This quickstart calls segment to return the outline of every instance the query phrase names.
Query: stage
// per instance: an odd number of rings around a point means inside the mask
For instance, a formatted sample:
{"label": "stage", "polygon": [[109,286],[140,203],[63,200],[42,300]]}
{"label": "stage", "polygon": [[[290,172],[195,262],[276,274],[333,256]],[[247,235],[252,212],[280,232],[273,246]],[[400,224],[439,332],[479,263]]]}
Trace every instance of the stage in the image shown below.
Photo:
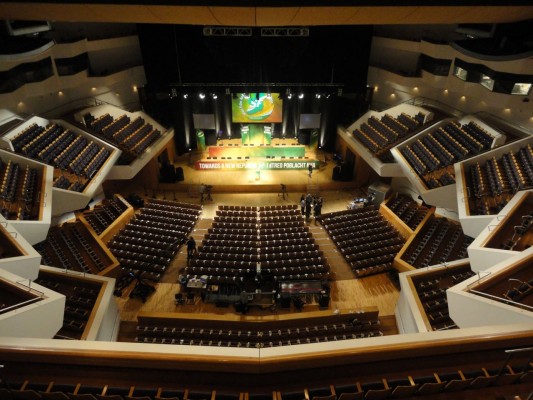
{"label": "stage", "polygon": [[[179,180],[175,183],[169,183],[159,182],[157,190],[180,191],[189,191],[193,194],[198,191],[201,184],[213,186],[212,193],[245,192],[280,192],[282,183],[287,186],[287,191],[302,193],[354,188],[356,183],[336,181],[332,179],[335,164],[332,160],[332,154],[316,148],[299,144],[296,139],[273,139],[270,145],[242,145],[241,139],[224,139],[218,141],[216,146],[208,146],[202,151],[195,151],[175,158],[173,165],[177,169],[181,168],[183,172],[183,180]],[[308,168],[310,163],[314,167],[310,177]]]}

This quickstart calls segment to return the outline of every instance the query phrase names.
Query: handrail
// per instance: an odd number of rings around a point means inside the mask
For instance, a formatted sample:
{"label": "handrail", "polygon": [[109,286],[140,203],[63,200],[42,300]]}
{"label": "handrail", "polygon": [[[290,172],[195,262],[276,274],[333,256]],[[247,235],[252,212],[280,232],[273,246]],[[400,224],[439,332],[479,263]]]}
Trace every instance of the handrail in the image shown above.
{"label": "handrail", "polygon": [[23,280],[21,280],[14,282],[18,285],[25,287],[29,292],[33,292],[37,293],[40,297],[44,297],[45,295],[45,293],[36,289],[31,287],[31,283],[32,281],[28,279],[29,285],[27,285],[24,283],[22,283],[26,281],[25,279]]}
{"label": "handrail", "polygon": [[[124,109],[133,104],[140,105],[138,100],[123,104],[115,104],[90,96],[71,101],[52,108],[46,111],[41,112],[40,115],[45,118],[54,118],[52,115],[55,111],[60,110],[65,108],[69,109],[73,109],[78,108],[84,106],[89,107],[93,107],[106,104],[115,107],[119,108]],[[106,92],[101,94],[111,93],[111,91]],[[140,107],[135,107],[139,110],[140,110]]]}
{"label": "handrail", "polygon": [[508,299],[483,292],[472,289],[470,289],[469,292],[472,293],[500,302],[520,308],[525,309],[529,311],[533,311],[533,307],[525,304],[523,303],[519,303]]}
{"label": "handrail", "polygon": [[0,309],[0,314],[8,312],[22,307],[26,305],[40,301],[43,298],[36,298],[38,297],[34,298],[20,302],[10,306],[6,307]]}
{"label": "handrail", "polygon": [[[485,271],[478,271],[477,276],[478,274],[478,279],[474,282],[471,283],[467,285],[467,289],[468,289],[472,286],[477,284],[483,279],[484,279],[492,274],[491,272]],[[482,277],[481,274],[483,273],[487,274]]]}
{"label": "handrail", "polygon": [[476,116],[482,115],[480,116],[486,116],[499,122],[503,124],[521,131],[527,135],[531,135],[531,129],[526,127],[522,125],[520,125],[502,118],[494,114],[492,114],[486,111],[478,111],[472,114]]}

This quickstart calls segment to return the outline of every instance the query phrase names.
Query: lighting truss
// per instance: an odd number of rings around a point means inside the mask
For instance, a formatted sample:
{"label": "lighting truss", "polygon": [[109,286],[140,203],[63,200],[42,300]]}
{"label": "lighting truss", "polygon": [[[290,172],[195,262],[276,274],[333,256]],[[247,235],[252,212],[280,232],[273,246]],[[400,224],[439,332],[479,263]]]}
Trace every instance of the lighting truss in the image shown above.
{"label": "lighting truss", "polygon": [[261,36],[270,37],[309,37],[309,27],[269,27],[267,28],[261,28]]}
{"label": "lighting truss", "polygon": [[248,37],[252,36],[252,28],[248,27],[225,27],[211,26],[207,26],[203,28],[203,36],[218,36],[241,37]]}

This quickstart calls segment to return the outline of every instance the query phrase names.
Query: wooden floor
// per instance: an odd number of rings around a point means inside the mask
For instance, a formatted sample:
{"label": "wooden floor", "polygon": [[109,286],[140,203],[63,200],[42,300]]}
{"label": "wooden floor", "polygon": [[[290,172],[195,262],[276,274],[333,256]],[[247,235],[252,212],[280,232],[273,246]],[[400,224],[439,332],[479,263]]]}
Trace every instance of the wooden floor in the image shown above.
{"label": "wooden floor", "polygon": [[[382,274],[356,279],[348,265],[322,227],[312,219],[307,224],[330,266],[332,274],[330,309],[349,310],[354,311],[366,306],[377,306],[381,317],[393,317],[399,291],[389,274]],[[202,313],[225,314],[234,312],[233,307],[219,308],[212,304],[206,304],[198,300],[195,304],[176,306],[174,302],[174,295],[182,289],[177,282],[179,274],[183,272],[186,265],[186,248],[182,247],[160,282],[156,286],[158,290],[143,303],[140,299],[128,299],[129,290],[124,291],[123,295],[119,300],[122,321],[136,322],[138,312]],[[201,218],[197,223],[192,235],[199,245],[211,224],[212,219],[219,204],[248,205],[256,206],[278,204],[298,204],[301,193],[289,193],[289,200],[284,200],[276,193],[243,193],[235,194],[219,193],[214,196],[214,200],[205,203]],[[349,201],[364,194],[358,190],[320,191],[324,200],[323,213],[345,209]],[[199,199],[190,197],[185,193],[174,193],[175,200],[199,204]],[[248,315],[272,314],[272,311],[252,308]],[[306,304],[303,312],[318,310],[318,304]],[[297,311],[289,310],[275,310],[276,314]],[[158,197],[162,198],[165,194],[159,193]]]}
{"label": "wooden floor", "polygon": [[[322,161],[321,169],[314,170],[310,178],[307,170],[295,170],[261,171],[259,178],[255,171],[240,170],[236,171],[198,171],[194,169],[194,162],[199,159],[205,159],[208,153],[195,153],[182,156],[175,160],[175,166],[183,167],[185,180],[174,184],[156,184],[154,189],[136,185],[134,181],[120,191],[123,195],[134,193],[147,197],[154,197],[196,204],[203,204],[203,212],[192,234],[199,245],[212,222],[219,205],[237,205],[256,206],[286,204],[299,204],[301,195],[309,192],[320,195],[323,199],[322,213],[346,209],[347,204],[356,197],[361,197],[367,195],[363,190],[354,188],[354,182],[339,182],[331,180],[334,164],[331,160],[332,155],[320,151],[306,148],[305,157]],[[399,291],[389,273],[355,279],[351,270],[323,228],[312,219],[308,224],[315,239],[330,266],[332,275],[330,310],[357,310],[363,307],[377,306],[381,317],[393,317],[399,295]],[[179,274],[184,272],[186,264],[186,250],[183,246],[160,281],[156,286],[157,290],[144,303],[139,299],[129,299],[128,295],[131,287],[124,291],[123,295],[119,300],[122,321],[136,322],[138,312],[202,313],[225,314],[234,312],[233,307],[221,308],[197,300],[195,304],[178,306],[174,305],[174,295],[181,290],[178,280]],[[213,185],[212,200],[201,203],[199,193],[196,189],[202,184]],[[273,146],[290,146],[296,143],[293,139],[273,139]],[[280,183],[287,184],[288,198],[284,199],[280,193]],[[248,315],[260,315],[272,311],[252,308]],[[318,310],[318,304],[306,304],[303,312]],[[273,313],[297,312],[290,310],[277,310]],[[228,145],[225,140],[218,144]]]}

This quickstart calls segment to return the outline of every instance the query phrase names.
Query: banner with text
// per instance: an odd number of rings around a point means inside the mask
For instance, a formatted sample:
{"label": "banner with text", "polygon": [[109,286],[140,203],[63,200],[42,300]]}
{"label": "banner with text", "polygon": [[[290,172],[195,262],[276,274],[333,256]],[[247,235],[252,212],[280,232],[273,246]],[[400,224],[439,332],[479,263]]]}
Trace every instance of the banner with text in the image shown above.
{"label": "banner with text", "polygon": [[320,165],[320,161],[316,160],[293,160],[289,161],[195,161],[195,170],[291,170],[308,169],[311,164],[314,169],[318,169]]}

